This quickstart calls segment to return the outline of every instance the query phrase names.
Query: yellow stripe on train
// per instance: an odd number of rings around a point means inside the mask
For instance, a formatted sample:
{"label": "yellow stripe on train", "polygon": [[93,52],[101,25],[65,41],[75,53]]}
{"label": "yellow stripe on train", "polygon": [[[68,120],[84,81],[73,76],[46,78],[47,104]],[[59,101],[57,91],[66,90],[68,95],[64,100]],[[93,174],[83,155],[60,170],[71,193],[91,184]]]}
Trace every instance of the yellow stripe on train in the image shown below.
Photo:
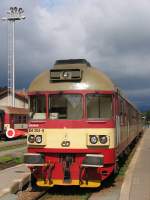
{"label": "yellow stripe on train", "polygon": [[87,187],[91,188],[100,187],[101,183],[101,181],[99,180],[89,180],[88,182],[84,181],[82,183],[78,180],[71,180],[70,182],[66,182],[66,183],[61,179],[53,179],[51,184],[50,182],[49,184],[49,181],[45,182],[44,180],[39,180],[35,183],[40,187],[53,187],[55,185],[60,185],[67,186],[72,185],[70,186],[75,185],[73,186]]}

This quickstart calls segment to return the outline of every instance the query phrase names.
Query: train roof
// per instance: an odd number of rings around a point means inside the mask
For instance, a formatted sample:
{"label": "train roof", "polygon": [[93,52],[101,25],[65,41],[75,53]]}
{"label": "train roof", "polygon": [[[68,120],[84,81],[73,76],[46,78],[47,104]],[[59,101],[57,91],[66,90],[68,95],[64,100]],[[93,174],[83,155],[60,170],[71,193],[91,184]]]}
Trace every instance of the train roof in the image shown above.
{"label": "train roof", "polygon": [[[47,91],[58,91],[77,90],[91,90],[112,91],[116,91],[117,89],[115,85],[109,77],[100,70],[96,68],[91,66],[89,62],[84,59],[70,59],[68,60],[57,60],[51,70],[47,70],[38,75],[32,82],[29,87],[29,92],[33,92],[40,91],[40,92]],[[64,75],[65,77],[62,76]]]}
{"label": "train roof", "polygon": [[[134,104],[131,103],[128,99],[109,77],[98,68],[93,67],[87,60],[83,59],[70,59],[68,60],[57,60],[54,65],[52,69],[48,70],[46,70],[37,76],[31,83],[29,87],[28,92],[34,93],[35,92],[60,91],[75,90],[89,90],[106,91],[110,91],[119,93],[123,98],[137,110],[137,109]],[[64,77],[62,76],[66,73],[64,72],[69,72],[71,75]]]}
{"label": "train roof", "polygon": [[0,106],[0,111],[2,112],[3,111],[8,113],[9,114],[25,114],[25,115],[29,113],[29,110],[25,108],[20,108],[8,106]]}

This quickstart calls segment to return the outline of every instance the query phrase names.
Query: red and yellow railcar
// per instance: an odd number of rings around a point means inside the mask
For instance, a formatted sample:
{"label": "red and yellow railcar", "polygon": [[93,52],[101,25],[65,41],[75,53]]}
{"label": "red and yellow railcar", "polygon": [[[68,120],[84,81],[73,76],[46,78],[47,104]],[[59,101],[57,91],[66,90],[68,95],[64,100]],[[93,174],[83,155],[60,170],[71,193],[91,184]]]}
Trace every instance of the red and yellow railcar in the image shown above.
{"label": "red and yellow railcar", "polygon": [[84,59],[71,60],[57,60],[52,70],[45,71],[35,78],[29,87],[30,111],[30,117],[27,142],[28,142],[28,152],[25,156],[25,163],[30,167],[35,184],[41,187],[52,187],[55,185],[77,185],[81,187],[99,187],[102,181],[108,178],[111,174],[117,170],[117,164],[118,158],[136,138],[142,130],[141,116],[137,109],[124,97],[120,91],[108,77],[99,70],[93,67]]}
{"label": "red and yellow railcar", "polygon": [[0,109],[0,139],[10,139],[14,138],[23,137],[27,135],[28,111],[27,109],[23,108],[19,108],[7,106],[1,106]]}

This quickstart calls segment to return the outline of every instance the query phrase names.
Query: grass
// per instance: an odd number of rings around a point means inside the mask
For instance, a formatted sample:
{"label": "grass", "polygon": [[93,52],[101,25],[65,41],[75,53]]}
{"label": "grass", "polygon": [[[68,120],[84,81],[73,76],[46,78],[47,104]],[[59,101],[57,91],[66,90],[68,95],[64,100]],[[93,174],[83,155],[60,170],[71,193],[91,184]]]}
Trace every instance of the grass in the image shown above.
{"label": "grass", "polygon": [[13,160],[12,156],[4,156],[0,157],[0,163],[5,164],[3,163],[7,163]]}
{"label": "grass", "polygon": [[[21,152],[16,152],[11,154],[10,152],[10,155],[0,156],[0,164],[4,164],[2,165],[6,164],[6,165],[8,164],[9,166],[9,163],[14,163],[15,166],[15,164],[19,164],[23,163],[23,156]],[[14,146],[0,148],[0,151],[3,151],[12,150],[20,148],[25,147],[25,145],[12,145]]]}
{"label": "grass", "polygon": [[[23,157],[23,153],[19,151],[20,152],[15,152],[13,151],[12,153],[10,152],[9,151],[7,155],[0,156],[0,170],[2,170],[6,168],[14,166],[20,164],[24,162]],[[5,147],[1,147],[0,150],[0,152],[5,151],[13,150],[21,148],[26,146],[25,144],[21,144],[19,145],[14,145]]]}
{"label": "grass", "polygon": [[11,167],[15,166],[19,164],[22,164],[24,162],[23,157],[22,155],[15,155],[17,156],[12,155],[8,155],[6,156],[1,156],[0,159],[0,170],[1,170]]}
{"label": "grass", "polygon": [[5,164],[11,162],[15,162],[17,164],[23,163],[23,157],[21,156],[16,157],[9,155],[11,156],[6,155],[8,156],[4,156],[0,157],[0,164]]}
{"label": "grass", "polygon": [[22,156],[20,157],[15,157],[14,159],[16,163],[16,164],[20,164],[24,162],[24,160]]}

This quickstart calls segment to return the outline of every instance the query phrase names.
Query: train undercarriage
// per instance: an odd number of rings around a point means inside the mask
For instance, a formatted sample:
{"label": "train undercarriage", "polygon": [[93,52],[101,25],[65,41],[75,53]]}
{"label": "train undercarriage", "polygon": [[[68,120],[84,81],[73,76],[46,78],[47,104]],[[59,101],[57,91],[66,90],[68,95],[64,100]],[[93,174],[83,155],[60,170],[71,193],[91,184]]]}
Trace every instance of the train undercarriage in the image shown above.
{"label": "train undercarriage", "polygon": [[98,187],[100,186],[102,181],[109,177],[110,175],[114,170],[115,164],[113,163],[108,163],[104,164],[104,155],[102,154],[45,154],[42,158],[42,154],[36,153],[29,153],[25,155],[25,163],[30,167],[32,175],[36,181],[35,181],[37,186],[44,187],[52,187],[55,185],[74,185],[82,187]]}

